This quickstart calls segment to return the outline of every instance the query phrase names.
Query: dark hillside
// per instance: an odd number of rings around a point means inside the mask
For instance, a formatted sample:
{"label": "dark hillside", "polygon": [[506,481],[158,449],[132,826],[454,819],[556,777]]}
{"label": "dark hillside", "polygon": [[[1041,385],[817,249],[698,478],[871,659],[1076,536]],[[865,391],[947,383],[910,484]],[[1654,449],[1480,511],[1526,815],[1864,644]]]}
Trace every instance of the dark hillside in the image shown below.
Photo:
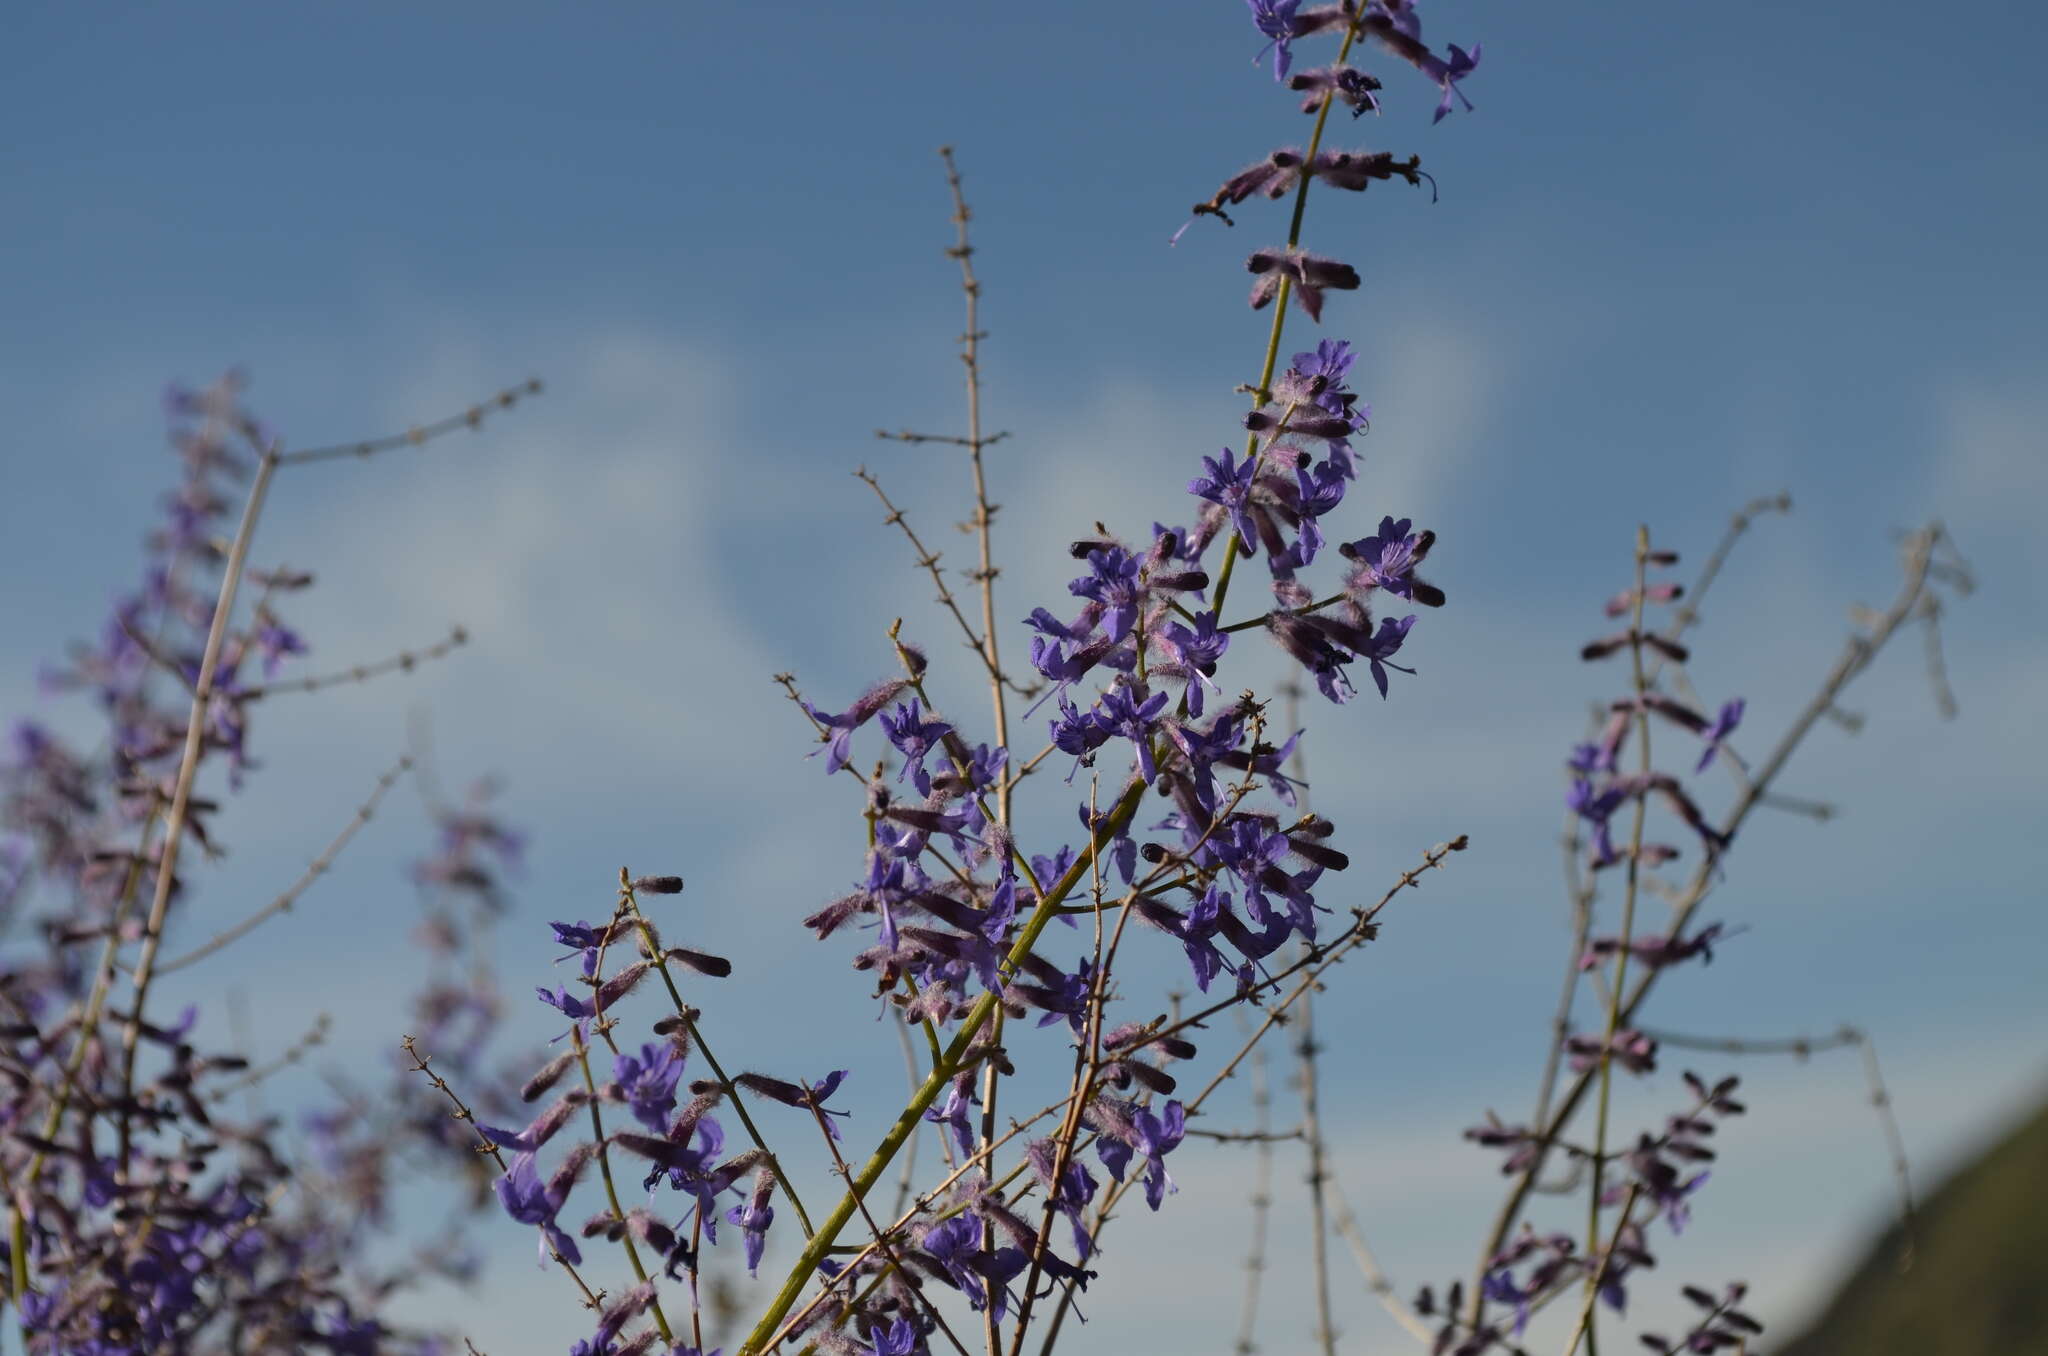
{"label": "dark hillside", "polygon": [[1882,1235],[1809,1331],[1782,1345],[1769,1344],[1768,1351],[1787,1356],[2048,1356],[2048,1103],[2044,1103],[2008,1135],[1954,1175],[1927,1200],[1919,1214],[1917,1246],[1910,1270],[1900,1271],[1901,1233],[1896,1224]]}

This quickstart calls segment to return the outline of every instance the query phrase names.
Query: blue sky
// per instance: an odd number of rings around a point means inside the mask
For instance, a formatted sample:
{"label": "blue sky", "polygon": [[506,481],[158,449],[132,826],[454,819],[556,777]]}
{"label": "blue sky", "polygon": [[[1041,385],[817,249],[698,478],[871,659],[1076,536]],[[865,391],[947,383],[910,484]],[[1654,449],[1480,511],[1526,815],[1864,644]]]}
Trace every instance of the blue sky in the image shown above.
{"label": "blue sky", "polygon": [[[619,863],[688,875],[687,920],[708,947],[770,957],[791,984],[720,995],[749,1063],[854,1062],[880,1105],[899,1075],[885,1033],[842,1059],[824,1037],[870,1014],[839,953],[795,926],[859,868],[860,834],[766,675],[792,669],[829,706],[888,669],[891,619],[951,655],[942,620],[850,468],[865,462],[963,564],[964,472],[942,454],[874,443],[874,427],[956,427],[958,303],[936,144],[956,144],[978,218],[991,424],[1013,431],[994,468],[1007,615],[1065,602],[1063,542],[1097,517],[1128,533],[1189,513],[1181,485],[1234,431],[1267,327],[1244,309],[1243,254],[1285,236],[1275,207],[1165,239],[1230,171],[1307,133],[1293,100],[1247,62],[1260,43],[1236,4],[969,6],[18,7],[0,64],[1,391],[11,415],[0,523],[9,625],[0,636],[0,695],[8,712],[36,709],[35,663],[98,625],[168,474],[156,393],[246,363],[255,406],[299,445],[404,427],[536,374],[547,397],[431,454],[312,469],[282,481],[257,554],[317,569],[326,583],[296,614],[323,667],[429,641],[460,620],[478,643],[435,671],[262,713],[269,766],[226,828],[235,849],[202,904],[228,918],[280,886],[339,826],[424,709],[450,774],[501,772],[536,848],[502,961],[512,987],[547,977],[543,919],[597,911]],[[1611,4],[1542,9],[1476,1],[1427,10],[1431,39],[1486,44],[1469,114],[1430,126],[1434,90],[1390,66],[1386,115],[1335,129],[1335,144],[1421,153],[1442,199],[1394,185],[1311,203],[1307,244],[1358,264],[1366,286],[1331,302],[1323,333],[1354,340],[1375,418],[1352,536],[1388,512],[1434,525],[1449,609],[1426,618],[1392,701],[1309,711],[1317,803],[1342,825],[1363,893],[1460,830],[1476,849],[1392,916],[1385,939],[1327,1001],[1340,1167],[1404,1287],[1463,1264],[1494,1184],[1457,1129],[1526,1102],[1563,942],[1555,860],[1560,758],[1615,675],[1576,663],[1643,519],[1696,562],[1740,502],[1786,489],[1798,510],[1759,527],[1712,598],[1694,677],[1706,693],[1750,697],[1753,748],[1782,727],[1837,650],[1850,604],[1890,597],[1894,529],[1941,517],[1981,577],[1945,625],[1960,719],[1936,720],[1910,637],[1851,699],[1872,721],[1855,740],[1824,729],[1784,789],[1841,804],[1836,821],[1758,820],[1716,903],[1753,930],[1672,991],[1668,1023],[1756,1036],[1866,1021],[1882,1041],[1915,1163],[1935,1172],[2043,1081],[2040,674],[2048,651],[2037,506],[2048,501],[2048,280],[2038,242],[2048,105],[2028,63],[2043,21],[2016,4],[1789,9],[1735,25],[1729,13]],[[1767,1071],[1674,1280],[1750,1273],[1767,1317],[1795,1317],[1885,1207],[1885,1165],[1848,1062]],[[241,987],[272,1030],[336,1012],[336,1068],[374,1068],[411,979],[399,869],[423,833],[389,815],[299,913],[190,979],[194,996]],[[1126,1236],[1124,1263],[1157,1280],[1148,1306],[1101,1304],[1080,1350],[1235,1320],[1166,1307],[1174,1282],[1234,1291],[1243,1166],[1189,1164],[1183,1197]],[[580,1319],[536,1304],[517,1261],[476,1322],[479,1342]],[[1170,1275],[1158,1249],[1198,1227],[1223,1240]],[[1362,1340],[1380,1330],[1362,1294],[1343,1321]],[[970,684],[955,684],[949,711],[979,717]],[[1254,652],[1239,683],[1279,672]]]}

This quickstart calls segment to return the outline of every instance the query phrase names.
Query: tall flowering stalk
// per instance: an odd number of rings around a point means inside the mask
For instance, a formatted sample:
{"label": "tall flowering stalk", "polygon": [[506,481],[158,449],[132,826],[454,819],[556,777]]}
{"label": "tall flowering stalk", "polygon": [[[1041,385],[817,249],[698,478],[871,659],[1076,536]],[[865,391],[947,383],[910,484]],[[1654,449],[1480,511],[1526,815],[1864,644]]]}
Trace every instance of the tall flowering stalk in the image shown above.
{"label": "tall flowering stalk", "polygon": [[[1055,1299],[1048,1342],[1091,1270],[1111,1204],[1132,1185],[1158,1210],[1175,1187],[1167,1163],[1208,1094],[1182,1099],[1169,1066],[1197,1054],[1183,1033],[1214,1012],[1274,995],[1282,1013],[1331,961],[1372,936],[1377,904],[1328,931],[1322,879],[1349,866],[1332,821],[1303,811],[1285,766],[1300,734],[1272,735],[1267,704],[1250,694],[1229,701],[1219,680],[1235,634],[1261,629],[1337,704],[1355,695],[1354,665],[1388,698],[1417,616],[1379,616],[1388,605],[1442,606],[1444,593],[1419,575],[1436,538],[1389,514],[1350,540],[1329,533],[1362,468],[1358,446],[1370,412],[1351,386],[1357,351],[1328,338],[1280,363],[1290,313],[1321,320],[1327,293],[1361,285],[1356,269],[1303,249],[1310,184],[1357,192],[1378,181],[1424,182],[1417,158],[1322,148],[1332,106],[1363,110],[1380,81],[1347,64],[1362,37],[1420,67],[1450,98],[1474,62],[1461,51],[1440,58],[1423,45],[1412,6],[1253,6],[1285,76],[1298,41],[1332,39],[1333,64],[1293,82],[1315,119],[1306,152],[1277,152],[1196,210],[1218,217],[1256,192],[1293,203],[1284,244],[1251,253],[1252,307],[1273,309],[1242,449],[1200,458],[1189,522],[1129,543],[1098,530],[1074,541],[1076,613],[1030,610],[1029,682],[1004,670],[985,450],[1001,437],[981,427],[979,298],[962,180],[946,152],[965,302],[966,433],[892,436],[966,451],[973,489],[979,622],[955,601],[932,555],[872,474],[862,473],[916,549],[989,681],[992,725],[983,737],[934,708],[923,648],[891,631],[896,670],[841,708],[805,699],[790,676],[783,680],[817,733],[824,770],[860,783],[870,851],[850,891],[803,920],[822,941],[865,934],[853,963],[926,1039],[916,1090],[864,1159],[842,1158],[830,1099],[843,1077],[722,1071],[646,1108],[653,1135],[592,1127],[551,1180],[566,1194],[582,1162],[606,1163],[612,1146],[650,1161],[649,1183],[688,1198],[637,1231],[607,1169],[606,1213],[636,1278],[652,1277],[634,1245],[659,1237],[667,1275],[686,1279],[696,1345],[698,1246],[738,1223],[751,1270],[790,1187],[773,1142],[749,1122],[751,1146],[727,1158],[713,1109],[768,1102],[808,1112],[847,1183],[837,1202],[804,1225],[802,1245],[739,1349],[759,1354],[791,1342],[881,1353],[965,1342],[924,1289],[935,1281],[977,1311],[983,1348],[1018,1353],[1042,1304]],[[609,1035],[649,969],[687,954],[664,946],[628,889],[610,921],[556,923],[556,935],[582,954],[577,983],[542,988],[576,1052]],[[1119,1016],[1118,958],[1146,932],[1184,953],[1193,981],[1214,1003],[1178,1024]],[[1079,801],[1080,845],[1026,846],[1011,825],[1017,787],[1049,756]],[[893,1222],[874,1217],[868,1198],[925,1121],[947,1136],[956,1167]],[[1044,1051],[1031,1026],[1066,1035],[1071,1069],[1064,1097],[1002,1133],[997,1098],[1018,1061]],[[704,1022],[685,986],[670,985],[671,1012],[653,1028],[666,1039],[583,1089],[589,1105],[629,1099],[638,1068],[703,1054]],[[1225,614],[1239,565],[1264,556],[1272,602],[1238,621]],[[507,1199],[516,1219],[555,1229],[563,1196],[536,1176]],[[678,1340],[650,1299],[651,1326],[629,1341],[609,1318],[585,1350],[637,1350]],[[1011,697],[1046,724],[1048,747],[1028,759],[1012,744]],[[860,745],[876,727],[899,769],[865,774]],[[531,1153],[570,1123],[546,1112],[517,1142]],[[1309,576],[1326,554],[1341,561],[1336,588],[1311,588]],[[1046,932],[1053,922],[1086,923],[1077,955]],[[841,1239],[858,1218],[871,1240],[851,1253]],[[1165,817],[1141,834],[1143,805],[1156,796]],[[1307,946],[1295,963],[1276,959],[1290,939]],[[1425,858],[1432,869],[1462,840]]]}

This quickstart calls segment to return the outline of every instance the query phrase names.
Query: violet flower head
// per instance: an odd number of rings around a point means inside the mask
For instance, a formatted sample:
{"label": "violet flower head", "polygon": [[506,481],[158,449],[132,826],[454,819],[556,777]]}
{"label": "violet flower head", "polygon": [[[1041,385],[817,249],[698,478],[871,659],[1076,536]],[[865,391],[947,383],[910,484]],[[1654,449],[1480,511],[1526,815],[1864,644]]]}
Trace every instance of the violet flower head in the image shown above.
{"label": "violet flower head", "polygon": [[1387,698],[1389,689],[1387,670],[1392,669],[1413,675],[1415,670],[1392,663],[1391,657],[1399,651],[1417,618],[1415,614],[1399,619],[1383,619],[1368,648],[1361,652],[1361,657],[1366,658],[1377,687],[1383,700]]}
{"label": "violet flower head", "polygon": [[541,1230],[540,1258],[544,1265],[550,1247],[573,1265],[581,1262],[581,1255],[574,1240],[556,1223],[556,1215],[566,1196],[566,1190],[554,1191],[539,1178],[533,1154],[519,1154],[504,1176],[495,1181],[494,1188],[507,1213],[517,1222],[535,1226]]}
{"label": "violet flower head", "polygon": [[1111,641],[1120,643],[1128,636],[1137,618],[1143,591],[1139,582],[1140,562],[1122,547],[1109,546],[1090,551],[1087,558],[1091,573],[1073,581],[1069,589],[1074,595],[1088,599],[1102,609],[1104,623]]}
{"label": "violet flower head", "polygon": [[1133,742],[1142,778],[1148,783],[1156,780],[1158,773],[1152,750],[1152,726],[1167,705],[1167,694],[1162,692],[1146,695],[1142,687],[1120,683],[1102,697],[1099,720],[1104,730]]}
{"label": "violet flower head", "polygon": [[747,1203],[729,1208],[726,1218],[743,1230],[746,1262],[750,1275],[756,1274],[764,1253],[766,1234],[773,1221],[775,1212],[769,1202],[776,1182],[772,1171],[763,1168],[757,1175]]}
{"label": "violet flower head", "polygon": [[666,1133],[676,1102],[676,1090],[684,1069],[684,1056],[674,1043],[659,1044],[643,1044],[638,1054],[623,1052],[615,1057],[613,1074],[634,1117],[656,1134]]}
{"label": "violet flower head", "polygon": [[1291,41],[1296,35],[1294,18],[1302,0],[1247,0],[1255,27],[1270,40],[1252,60],[1257,66],[1269,50],[1274,53],[1274,77],[1276,81],[1285,80],[1291,66]]}
{"label": "violet flower head", "polygon": [[[882,681],[866,691],[844,712],[835,714],[822,711],[806,701],[803,708],[826,729],[828,751],[827,774],[835,773],[851,760],[850,737],[852,732],[877,715],[909,685],[907,680],[895,679]],[[814,750],[807,757],[814,757],[820,750]]]}
{"label": "violet flower head", "polygon": [[1456,44],[1448,44],[1449,57],[1438,61],[1434,70],[1427,71],[1438,78],[1443,92],[1442,98],[1433,116],[1433,122],[1439,122],[1451,112],[1454,98],[1469,112],[1475,108],[1458,83],[1479,65],[1482,46],[1476,43],[1469,53]]}
{"label": "violet flower head", "polygon": [[930,795],[932,780],[924,765],[927,757],[954,730],[951,725],[935,718],[927,719],[922,713],[920,700],[914,697],[895,708],[893,712],[883,711],[879,718],[886,737],[903,757],[904,765],[899,771],[898,782],[909,774],[921,794]]}
{"label": "violet flower head", "polygon": [[1248,553],[1254,549],[1254,527],[1248,512],[1249,497],[1257,474],[1257,459],[1248,456],[1242,464],[1237,463],[1233,449],[1224,447],[1221,461],[1205,456],[1203,461],[1207,474],[1188,482],[1189,493],[1223,508],[1229,515],[1236,529],[1242,549]]}
{"label": "violet flower head", "polygon": [[898,1318],[886,1328],[877,1325],[869,1330],[869,1341],[873,1356],[917,1356],[923,1346],[923,1339],[914,1324],[908,1318]]}

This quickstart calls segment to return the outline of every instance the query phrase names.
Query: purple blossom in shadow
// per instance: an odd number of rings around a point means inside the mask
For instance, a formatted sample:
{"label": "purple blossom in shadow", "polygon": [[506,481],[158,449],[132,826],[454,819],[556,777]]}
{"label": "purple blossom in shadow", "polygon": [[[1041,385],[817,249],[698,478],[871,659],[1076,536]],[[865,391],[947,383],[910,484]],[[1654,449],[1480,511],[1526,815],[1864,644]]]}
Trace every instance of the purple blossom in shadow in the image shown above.
{"label": "purple blossom in shadow", "polygon": [[1312,321],[1319,323],[1325,292],[1329,290],[1356,290],[1363,281],[1354,267],[1337,260],[1311,254],[1297,247],[1287,246],[1256,251],[1248,257],[1246,267],[1257,278],[1250,292],[1250,307],[1258,311],[1273,302],[1285,284],[1296,302]]}

